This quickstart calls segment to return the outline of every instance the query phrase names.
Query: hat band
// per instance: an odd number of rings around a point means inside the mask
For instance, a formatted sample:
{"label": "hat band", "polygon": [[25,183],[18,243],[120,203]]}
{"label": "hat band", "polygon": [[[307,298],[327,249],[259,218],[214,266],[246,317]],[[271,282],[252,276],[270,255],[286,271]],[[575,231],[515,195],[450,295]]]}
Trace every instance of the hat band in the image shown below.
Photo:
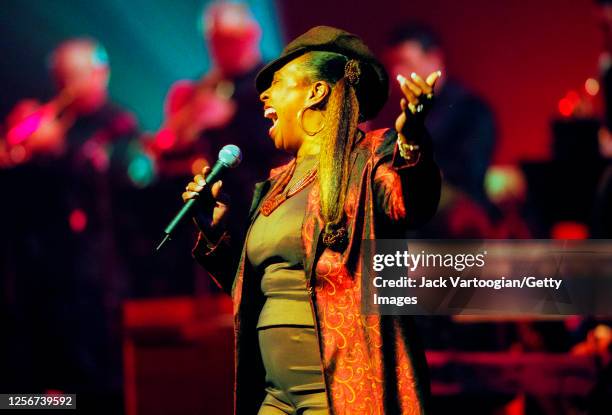
{"label": "hat band", "polygon": [[361,74],[361,70],[359,66],[359,62],[354,59],[349,59],[345,65],[344,72],[344,76],[349,84],[353,86],[357,85],[359,82],[359,78]]}

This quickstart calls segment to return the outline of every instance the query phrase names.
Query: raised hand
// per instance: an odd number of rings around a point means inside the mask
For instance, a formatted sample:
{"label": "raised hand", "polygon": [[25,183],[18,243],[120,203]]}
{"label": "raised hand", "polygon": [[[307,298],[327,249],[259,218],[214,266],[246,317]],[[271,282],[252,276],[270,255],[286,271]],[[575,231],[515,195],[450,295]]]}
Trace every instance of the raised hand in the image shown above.
{"label": "raised hand", "polygon": [[424,126],[424,119],[430,108],[433,101],[433,90],[436,82],[441,76],[441,71],[435,71],[427,76],[425,81],[418,74],[412,73],[409,79],[401,75],[396,76],[404,96],[400,101],[401,113],[397,118],[395,124],[396,131],[398,132],[398,142],[400,151],[405,159],[411,159],[411,154],[419,150],[418,144],[418,140]]}

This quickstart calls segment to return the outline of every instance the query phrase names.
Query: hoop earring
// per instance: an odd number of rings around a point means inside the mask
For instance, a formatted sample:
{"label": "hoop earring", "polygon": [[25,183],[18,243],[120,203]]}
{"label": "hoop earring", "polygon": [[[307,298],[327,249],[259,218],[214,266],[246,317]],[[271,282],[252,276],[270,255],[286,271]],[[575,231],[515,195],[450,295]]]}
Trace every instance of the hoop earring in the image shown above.
{"label": "hoop earring", "polygon": [[307,135],[312,136],[313,136],[322,131],[325,126],[325,120],[321,125],[321,127],[317,130],[313,132],[305,129],[303,123],[303,117],[305,110],[310,108],[304,108],[299,111],[297,115],[298,117],[298,121],[301,128]]}

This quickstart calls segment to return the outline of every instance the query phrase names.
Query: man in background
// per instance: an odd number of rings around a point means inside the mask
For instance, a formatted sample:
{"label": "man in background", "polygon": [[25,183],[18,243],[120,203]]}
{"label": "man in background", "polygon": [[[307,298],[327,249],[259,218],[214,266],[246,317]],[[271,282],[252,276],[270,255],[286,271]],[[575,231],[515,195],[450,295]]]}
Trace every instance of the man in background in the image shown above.
{"label": "man in background", "polygon": [[5,286],[11,288],[6,297],[11,317],[6,337],[9,341],[7,391],[37,393],[54,390],[79,394],[79,407],[118,413],[121,407],[121,381],[120,304],[126,293],[127,280],[116,241],[118,212],[115,195],[117,190],[135,185],[128,176],[131,144],[136,130],[136,123],[130,114],[110,102],[107,89],[110,72],[107,54],[103,46],[94,39],[77,38],[62,42],[50,55],[49,69],[57,87],[57,95],[45,104],[32,99],[19,102],[7,118],[3,145],[4,153],[1,180],[4,191],[13,196],[3,203],[1,217],[5,218],[3,249],[8,260]]}
{"label": "man in background", "polygon": [[232,200],[235,229],[243,229],[240,220],[246,219],[255,183],[267,178],[270,169],[283,163],[287,158],[277,151],[267,136],[269,121],[264,119],[259,98],[254,86],[255,76],[263,66],[260,47],[262,29],[244,3],[215,2],[206,9],[202,18],[203,31],[212,62],[210,71],[197,80],[179,80],[172,86],[166,98],[164,122],[155,139],[161,174],[178,174],[184,182],[184,175],[200,172],[203,165],[193,161],[204,156],[203,163],[212,165],[216,161],[219,150],[226,144],[236,144],[242,151],[243,158],[239,167],[224,178],[225,188]]}
{"label": "man in background", "polygon": [[[387,48],[384,54],[385,61],[392,77],[398,74],[427,73],[440,69],[443,73],[436,87],[434,104],[426,120],[426,125],[432,137],[435,148],[435,158],[442,172],[444,181],[467,196],[482,207],[489,207],[484,190],[484,181],[485,173],[490,164],[494,148],[496,132],[494,117],[488,106],[478,97],[448,75],[445,63],[445,57],[440,40],[431,29],[421,24],[409,23],[395,28],[390,34]],[[392,90],[391,94],[399,94],[398,90]]]}
{"label": "man in background", "polygon": [[[427,26],[416,23],[408,23],[397,27],[390,33],[386,49],[383,55],[390,76],[430,73],[439,69],[443,74],[436,85],[432,107],[426,118],[425,123],[434,145],[434,157],[442,173],[443,183],[438,211],[432,220],[415,234],[411,233],[409,237],[432,238],[485,238],[489,236],[492,228],[489,213],[490,205],[484,190],[485,173],[491,162],[495,141],[496,130],[493,114],[484,102],[448,74],[444,52],[438,36]],[[425,347],[431,350],[466,350],[492,351],[507,348],[506,339],[491,335],[490,328],[478,326],[459,326],[446,316],[430,316],[415,319],[423,336]],[[433,407],[441,413],[461,408],[455,400],[434,400]],[[487,405],[496,406],[499,402],[480,402],[483,413],[487,413]],[[387,119],[384,112],[380,121],[387,125],[392,122],[392,118]],[[391,97],[401,92],[396,88],[391,87]]]}

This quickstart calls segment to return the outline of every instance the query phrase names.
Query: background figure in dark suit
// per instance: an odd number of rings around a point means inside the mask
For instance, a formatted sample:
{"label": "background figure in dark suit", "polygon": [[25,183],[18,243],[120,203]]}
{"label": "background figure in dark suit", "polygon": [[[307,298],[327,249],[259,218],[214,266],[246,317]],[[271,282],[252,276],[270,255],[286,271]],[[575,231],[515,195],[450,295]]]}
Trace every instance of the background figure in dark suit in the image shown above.
{"label": "background figure in dark suit", "polygon": [[[391,32],[385,54],[385,63],[393,77],[401,73],[429,73],[435,68],[441,68],[442,76],[436,87],[436,100],[426,121],[426,125],[431,134],[435,148],[435,158],[442,172],[444,181],[467,195],[481,206],[489,208],[484,189],[484,179],[486,171],[490,164],[495,143],[496,129],[493,115],[487,104],[481,99],[447,74],[444,55],[439,39],[431,29],[421,24],[410,23],[398,27]],[[392,88],[391,95],[399,94],[398,88]]]}
{"label": "background figure in dark suit", "polygon": [[[7,119],[4,165],[0,175],[3,189],[12,196],[2,207],[2,217],[7,218],[2,250],[7,261],[4,282],[9,289],[6,298],[10,321],[6,337],[10,342],[6,375],[10,391],[36,393],[53,390],[79,394],[80,409],[93,407],[117,414],[121,407],[121,379],[120,306],[128,285],[116,239],[118,235],[115,191],[136,185],[128,175],[130,159],[135,153],[134,141],[136,122],[132,116],[109,101],[107,87],[110,70],[105,50],[98,42],[88,39],[72,39],[59,44],[50,57],[50,69],[59,92],[54,99],[45,104],[30,100],[19,102]],[[20,196],[35,192],[35,197]]]}
{"label": "background figure in dark suit", "polygon": [[[179,80],[172,85],[166,97],[164,123],[156,134],[153,147],[158,157],[158,164],[162,177],[180,177],[181,188],[185,177],[198,172],[206,165],[213,165],[217,159],[219,150],[226,144],[235,144],[241,148],[243,157],[240,167],[227,176],[224,181],[239,217],[246,217],[252,196],[255,183],[266,178],[272,168],[284,163],[289,159],[276,149],[270,141],[260,138],[268,133],[269,123],[263,118],[258,96],[253,87],[256,75],[263,67],[260,45],[262,29],[245,4],[225,2],[215,2],[206,9],[202,17],[203,33],[212,62],[212,68],[197,80]],[[242,229],[244,224],[237,223],[234,230]],[[198,159],[202,163],[194,163]]]}
{"label": "background figure in dark suit", "polygon": [[[394,29],[390,34],[384,55],[385,63],[392,78],[399,74],[428,73],[435,68],[441,68],[442,75],[435,87],[435,98],[425,124],[432,137],[434,148],[434,157],[442,173],[442,191],[437,213],[431,221],[416,232],[410,232],[407,236],[427,238],[485,238],[492,233],[491,217],[492,209],[484,190],[485,174],[491,162],[495,141],[496,129],[493,115],[487,104],[448,74],[440,40],[431,29],[421,24],[407,23]],[[507,348],[506,339],[494,335],[489,327],[476,325],[468,328],[457,326],[448,316],[428,316],[415,319],[424,340],[425,348],[436,350],[499,350]],[[442,413],[454,410],[459,406],[455,400],[440,401],[433,399],[434,412]],[[480,402],[483,414],[487,412],[486,405],[497,406],[499,402]],[[400,92],[397,88],[391,88],[391,103]],[[388,124],[386,111],[380,120]]]}

